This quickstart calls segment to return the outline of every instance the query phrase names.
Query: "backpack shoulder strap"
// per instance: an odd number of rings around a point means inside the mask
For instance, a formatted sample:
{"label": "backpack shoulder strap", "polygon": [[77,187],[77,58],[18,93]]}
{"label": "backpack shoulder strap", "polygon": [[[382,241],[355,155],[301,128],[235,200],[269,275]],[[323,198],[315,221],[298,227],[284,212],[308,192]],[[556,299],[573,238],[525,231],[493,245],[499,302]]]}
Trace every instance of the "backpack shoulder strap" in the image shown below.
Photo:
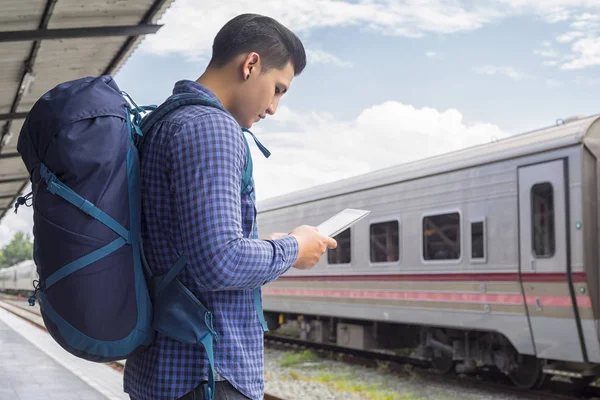
{"label": "backpack shoulder strap", "polygon": [[151,129],[154,124],[171,112],[182,106],[191,105],[200,105],[214,107],[219,109],[229,114],[224,108],[214,101],[204,98],[192,93],[183,93],[171,96],[155,110],[143,118],[141,122],[140,127],[145,135]]}
{"label": "backpack shoulder strap", "polygon": [[[162,104],[147,116],[142,119],[140,127],[145,137],[155,123],[162,119],[169,113],[182,106],[193,105],[202,105],[216,108],[230,115],[229,112],[216,102],[193,93],[182,93],[171,96]],[[246,163],[242,178],[242,193],[247,194],[250,189],[253,170],[253,164],[249,145],[243,132],[249,133],[253,138],[259,148],[267,159],[271,154],[267,148],[261,144],[252,132],[246,128],[241,128],[246,148]]]}

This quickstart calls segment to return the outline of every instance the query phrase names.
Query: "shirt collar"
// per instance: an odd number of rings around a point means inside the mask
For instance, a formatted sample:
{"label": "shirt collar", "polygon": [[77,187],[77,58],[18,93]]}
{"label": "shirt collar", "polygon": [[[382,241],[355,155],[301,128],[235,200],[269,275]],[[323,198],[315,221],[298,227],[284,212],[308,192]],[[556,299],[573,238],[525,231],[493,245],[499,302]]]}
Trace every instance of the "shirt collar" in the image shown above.
{"label": "shirt collar", "polygon": [[187,80],[181,80],[176,82],[173,89],[173,94],[188,93],[195,93],[214,101],[224,108],[224,107],[218,98],[214,93],[204,86],[195,81]]}

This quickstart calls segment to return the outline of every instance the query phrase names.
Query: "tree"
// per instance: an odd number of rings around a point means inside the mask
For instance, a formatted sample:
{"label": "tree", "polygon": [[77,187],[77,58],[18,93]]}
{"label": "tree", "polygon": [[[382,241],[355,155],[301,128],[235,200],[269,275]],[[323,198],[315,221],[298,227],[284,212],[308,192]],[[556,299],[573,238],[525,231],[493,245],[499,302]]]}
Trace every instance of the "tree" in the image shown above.
{"label": "tree", "polygon": [[32,259],[33,257],[33,243],[31,243],[29,234],[25,234],[22,232],[17,232],[13,238],[0,252],[0,267],[5,268],[16,264],[22,261]]}

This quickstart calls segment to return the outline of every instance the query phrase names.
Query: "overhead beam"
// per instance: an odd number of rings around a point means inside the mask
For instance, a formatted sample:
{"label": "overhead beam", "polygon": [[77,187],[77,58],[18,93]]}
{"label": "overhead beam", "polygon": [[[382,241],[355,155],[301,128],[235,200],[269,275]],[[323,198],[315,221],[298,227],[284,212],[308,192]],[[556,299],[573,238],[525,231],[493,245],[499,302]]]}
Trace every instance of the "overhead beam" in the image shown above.
{"label": "overhead beam", "polygon": [[0,160],[4,159],[15,158],[19,158],[21,157],[20,153],[16,152],[11,152],[13,153],[0,154]]}
{"label": "overhead beam", "polygon": [[[33,67],[42,41],[34,41],[30,50],[29,56],[24,63],[18,88],[13,100],[9,113],[15,113],[28,85],[25,84],[29,81],[33,73]],[[47,0],[46,5],[38,26],[38,30],[43,30],[47,29],[48,23],[58,0]],[[9,134],[12,124],[12,120],[9,119],[4,125],[4,127],[0,133],[0,150],[4,141],[4,137]],[[3,217],[5,213],[0,214],[0,222]]]}
{"label": "overhead beam", "polygon": [[43,40],[69,39],[78,38],[102,37],[115,36],[136,36],[155,33],[163,26],[161,25],[139,24],[141,25],[115,26],[92,27],[74,28],[52,29],[47,29],[12,31],[0,31],[0,42],[13,42],[20,41]]}
{"label": "overhead beam", "polygon": [[14,113],[0,114],[0,121],[9,121],[17,119],[24,119],[28,116],[28,112],[12,112]]}
{"label": "overhead beam", "polygon": [[0,178],[0,184],[10,183],[21,182],[29,179],[29,176],[25,176],[27,177],[13,178],[8,178],[4,179]]}
{"label": "overhead beam", "polygon": [[12,199],[16,196],[13,194],[9,195],[0,195],[0,200],[11,199]]}

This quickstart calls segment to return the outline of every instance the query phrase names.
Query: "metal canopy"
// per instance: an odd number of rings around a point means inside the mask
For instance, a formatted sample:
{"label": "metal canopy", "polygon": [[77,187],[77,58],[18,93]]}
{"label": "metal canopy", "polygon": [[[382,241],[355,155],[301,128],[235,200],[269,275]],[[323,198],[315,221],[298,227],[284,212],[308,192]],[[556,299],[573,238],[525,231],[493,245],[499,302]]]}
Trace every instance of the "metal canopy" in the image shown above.
{"label": "metal canopy", "polygon": [[139,44],[145,35],[156,33],[161,26],[155,24],[174,0],[129,0],[125,1],[103,0],[2,0],[2,11],[0,15],[0,221],[11,210],[18,196],[22,193],[29,183],[28,173],[16,149],[17,139],[25,117],[37,99],[59,83],[87,76],[114,75]]}
{"label": "metal canopy", "polygon": [[87,28],[49,29],[42,29],[26,31],[25,30],[17,31],[0,32],[0,42],[12,42],[38,40],[64,39],[92,37],[123,36],[134,36],[155,33],[160,29],[161,25],[151,25],[140,24],[129,26],[112,26]]}

